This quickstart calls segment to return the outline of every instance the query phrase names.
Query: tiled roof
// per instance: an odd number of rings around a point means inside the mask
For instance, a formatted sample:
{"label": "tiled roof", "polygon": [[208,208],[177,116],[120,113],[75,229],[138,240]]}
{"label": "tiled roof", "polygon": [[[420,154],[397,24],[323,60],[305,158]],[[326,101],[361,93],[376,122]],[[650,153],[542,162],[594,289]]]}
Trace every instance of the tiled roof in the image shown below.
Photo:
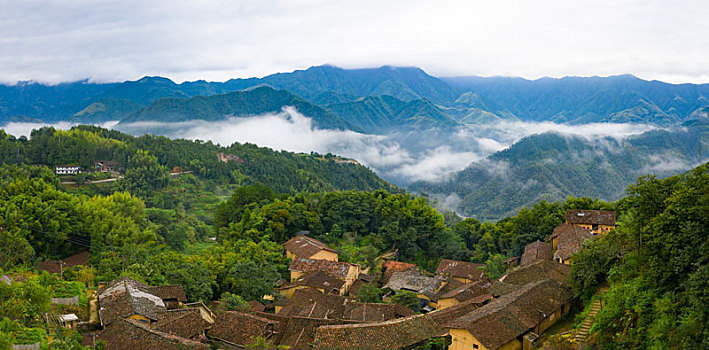
{"label": "tiled roof", "polygon": [[371,303],[357,303],[349,303],[345,305],[345,309],[343,315],[343,319],[366,322],[377,322],[390,320],[403,317],[407,317],[413,315],[413,311],[407,307],[397,304]]}
{"label": "tiled roof", "polygon": [[208,332],[208,336],[215,339],[240,346],[251,344],[258,336],[273,341],[274,332],[278,327],[278,322],[276,321],[260,317],[255,315],[232,311],[224,311],[219,314],[213,326]]}
{"label": "tiled roof", "polygon": [[573,224],[586,224],[611,225],[615,225],[616,220],[614,211],[588,210],[572,209],[568,209],[565,214],[565,218],[568,223]]}
{"label": "tiled roof", "polygon": [[184,290],[183,285],[164,285],[162,286],[151,286],[147,287],[147,292],[148,292],[159,297],[163,300],[175,299],[181,302],[186,302],[187,300]]}
{"label": "tiled roof", "polygon": [[508,294],[444,325],[445,328],[454,329],[466,329],[487,348],[496,349],[523,334],[533,328],[549,315],[553,313],[570,300],[573,294],[570,290],[557,282],[552,280],[545,280],[528,284],[516,291]]}
{"label": "tiled roof", "polygon": [[354,299],[343,297],[338,295],[324,294],[316,290],[308,288],[305,288],[296,290],[291,298],[283,308],[279,311],[278,315],[289,316],[297,316],[315,318],[329,318],[327,319],[343,318],[344,310],[346,304],[354,302]]}
{"label": "tiled roof", "polygon": [[106,286],[99,289],[99,298],[100,308],[99,312],[102,323],[106,326],[118,319],[124,318],[136,314],[144,316],[152,320],[160,320],[166,310],[165,305],[160,297],[147,292],[148,288],[145,284],[127,277],[122,277],[111,282]]}
{"label": "tiled roof", "polygon": [[276,289],[286,289],[301,286],[305,286],[317,289],[323,289],[325,293],[332,293],[333,291],[338,294],[346,282],[342,279],[334,277],[320,270],[306,273],[294,281]]}
{"label": "tiled roof", "polygon": [[427,314],[432,317],[434,321],[440,325],[443,325],[468,313],[484,305],[492,299],[492,294],[483,294],[444,309],[435,310]]}
{"label": "tiled roof", "polygon": [[265,309],[266,308],[265,305],[257,301],[253,300],[246,303],[250,306],[250,310],[253,311],[263,312]]}
{"label": "tiled roof", "polygon": [[534,242],[527,245],[521,258],[521,266],[527,265],[539,260],[552,260],[552,249],[551,245],[544,243],[539,240]]}
{"label": "tiled roof", "polygon": [[289,251],[298,257],[309,258],[322,250],[337,253],[336,250],[332,249],[322,242],[313,238],[309,237],[305,235],[297,235],[285,243],[285,249]]}
{"label": "tiled roof", "polygon": [[358,323],[354,321],[330,319],[311,318],[295,316],[286,316],[275,314],[260,312],[255,312],[254,315],[278,322],[277,332],[274,343],[280,346],[287,346],[293,349],[311,349],[313,344],[315,333],[315,329],[320,326],[327,325],[334,325]]}
{"label": "tiled roof", "polygon": [[194,349],[209,349],[208,345],[180,337],[155,330],[150,329],[148,325],[138,321],[121,319],[105,329],[99,334],[99,339],[103,340],[107,343],[105,349],[128,350],[159,349],[163,350]]}
{"label": "tiled roof", "polygon": [[447,259],[442,259],[436,270],[436,274],[445,273],[449,274],[452,277],[469,279],[473,281],[486,278],[484,272],[479,268],[484,265]]}
{"label": "tiled roof", "polygon": [[153,324],[151,328],[155,330],[179,336],[185,338],[192,338],[204,333],[206,329],[212,325],[201,317],[200,309],[196,309],[181,309],[169,311],[166,312],[163,319]]}
{"label": "tiled roof", "polygon": [[496,280],[493,283],[489,291],[493,296],[497,297],[519,290],[520,286]]}
{"label": "tiled roof", "polygon": [[330,349],[334,350],[341,349],[351,350],[362,349],[374,350],[379,349],[387,350],[394,349],[408,349],[432,337],[442,336],[445,332],[429,315],[418,315],[384,322],[351,325],[323,326],[317,328],[315,336],[315,349]]}
{"label": "tiled roof", "polygon": [[403,272],[408,270],[412,268],[416,268],[417,266],[413,264],[402,262],[395,261],[391,260],[388,260],[383,263],[382,268],[383,272],[382,281],[383,283],[387,283],[389,279],[394,272]]}
{"label": "tiled roof", "polygon": [[446,293],[440,295],[438,299],[443,299],[454,298],[460,302],[473,298],[479,295],[486,294],[492,285],[491,281],[485,280],[480,280],[465,284]]}
{"label": "tiled roof", "polygon": [[39,263],[37,268],[48,272],[57,274],[61,272],[62,267],[59,265],[63,263],[63,269],[65,269],[76,266],[80,265],[84,265],[87,263],[90,256],[89,252],[84,251],[80,253],[70,256],[62,260],[43,261]]}
{"label": "tiled roof", "polygon": [[564,284],[568,284],[571,267],[551,260],[540,260],[529,265],[520,267],[508,273],[500,279],[503,282],[520,286],[530,283],[546,279],[551,279]]}
{"label": "tiled roof", "polygon": [[572,224],[561,224],[554,229],[551,239],[556,238],[558,242],[556,251],[554,254],[554,259],[568,260],[572,255],[578,252],[586,241],[595,239],[598,236],[591,234],[591,231]]}
{"label": "tiled roof", "polygon": [[297,271],[305,273],[315,271],[322,271],[338,278],[346,278],[350,268],[357,265],[344,262],[337,262],[326,260],[315,260],[299,257],[295,257],[291,263],[289,269],[293,271]]}
{"label": "tiled roof", "polygon": [[443,275],[437,275],[433,277],[428,276],[417,269],[410,269],[403,272],[395,272],[391,277],[388,283],[382,288],[387,288],[396,291],[403,290],[408,290],[423,294],[431,298],[435,298],[437,294],[447,280],[447,276]]}

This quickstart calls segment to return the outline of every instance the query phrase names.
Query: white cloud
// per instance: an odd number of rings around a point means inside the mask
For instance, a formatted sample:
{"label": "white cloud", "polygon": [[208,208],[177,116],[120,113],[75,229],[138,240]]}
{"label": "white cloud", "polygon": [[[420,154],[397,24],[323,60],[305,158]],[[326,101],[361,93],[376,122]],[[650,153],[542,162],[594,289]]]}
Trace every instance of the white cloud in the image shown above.
{"label": "white cloud", "polygon": [[[155,122],[140,122],[127,124],[106,123],[100,126],[116,129],[133,134],[154,133],[176,138],[209,140],[226,146],[234,142],[255,144],[279,150],[309,153],[313,151],[323,154],[331,153],[355,159],[371,168],[388,180],[404,185],[417,180],[436,181],[445,179],[448,174],[463,169],[475,161],[484,161],[487,170],[503,176],[509,171],[509,164],[502,162],[494,162],[483,158],[495,152],[508,147],[520,139],[531,134],[552,131],[564,134],[595,138],[599,147],[605,147],[603,138],[609,136],[619,139],[649,130],[648,126],[625,124],[592,124],[580,126],[572,126],[549,123],[536,123],[508,122],[459,128],[452,134],[441,131],[430,131],[406,133],[394,133],[387,135],[370,135],[349,131],[319,129],[314,127],[311,119],[297,112],[294,108],[287,107],[281,112],[249,117],[227,118],[220,121],[210,122],[199,120],[173,123]],[[14,136],[29,135],[30,131],[45,125],[30,123],[9,123],[3,128]],[[53,124],[54,128],[67,129],[74,125],[66,122]]]}
{"label": "white cloud", "polygon": [[135,79],[145,75],[164,75],[179,81],[200,79],[224,81],[230,78],[258,76],[326,63],[347,67],[390,65],[419,66],[436,75],[513,75],[534,78],[545,76],[635,74],[644,78],[680,82],[707,82],[709,77],[705,62],[709,52],[709,2],[700,0],[679,0],[670,2],[657,0],[559,0],[539,1],[517,0],[481,1],[451,0],[334,1],[314,0],[295,1],[277,0],[245,1],[128,0],[14,1],[2,0],[0,9],[0,81],[9,82],[32,79],[49,83],[87,78],[101,81]]}

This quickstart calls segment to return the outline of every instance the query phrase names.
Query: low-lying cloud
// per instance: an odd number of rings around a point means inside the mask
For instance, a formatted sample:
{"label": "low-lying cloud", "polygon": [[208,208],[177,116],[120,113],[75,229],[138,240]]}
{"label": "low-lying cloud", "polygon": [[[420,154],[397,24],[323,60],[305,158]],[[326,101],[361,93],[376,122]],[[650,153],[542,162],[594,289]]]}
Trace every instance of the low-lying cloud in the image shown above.
{"label": "low-lying cloud", "polygon": [[[318,129],[311,119],[288,107],[279,112],[249,117],[230,117],[223,120],[210,122],[201,120],[171,123],[161,122],[139,122],[126,124],[113,122],[100,125],[136,135],[153,133],[175,138],[209,140],[226,146],[235,142],[255,144],[279,150],[302,152],[332,153],[354,159],[369,167],[386,179],[401,185],[421,180],[433,182],[441,180],[451,173],[464,169],[473,162],[480,161],[492,153],[504,149],[525,136],[551,131],[588,138],[602,139],[609,137],[620,139],[650,130],[651,126],[630,124],[606,124],[566,125],[553,123],[509,122],[461,127],[453,132],[445,131],[422,131],[396,132],[385,135],[370,135],[351,131]],[[31,130],[45,125],[32,123],[9,123],[3,128],[14,136],[29,135]],[[69,129],[73,124],[62,122],[52,125],[56,128]],[[504,172],[504,169],[490,168],[491,171]]]}

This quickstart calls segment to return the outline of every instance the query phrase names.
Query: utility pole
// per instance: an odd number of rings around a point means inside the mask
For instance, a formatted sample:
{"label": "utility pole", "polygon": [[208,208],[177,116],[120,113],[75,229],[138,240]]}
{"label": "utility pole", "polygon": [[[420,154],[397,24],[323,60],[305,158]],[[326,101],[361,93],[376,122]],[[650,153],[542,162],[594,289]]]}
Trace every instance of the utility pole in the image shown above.
{"label": "utility pole", "polygon": [[64,261],[62,260],[59,261],[60,267],[60,279],[64,280],[63,279],[63,269]]}

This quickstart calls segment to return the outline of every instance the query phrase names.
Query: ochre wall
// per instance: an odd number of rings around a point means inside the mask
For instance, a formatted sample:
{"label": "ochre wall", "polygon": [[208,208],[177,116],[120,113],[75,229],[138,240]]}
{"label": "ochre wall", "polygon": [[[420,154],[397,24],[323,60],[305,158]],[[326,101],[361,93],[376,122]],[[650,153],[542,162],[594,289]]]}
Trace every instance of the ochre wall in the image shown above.
{"label": "ochre wall", "polygon": [[[475,349],[473,345],[478,345],[478,350],[496,350],[494,349],[489,349],[484,346],[473,336],[467,330],[461,329],[450,329],[449,332],[452,338],[452,342],[448,349],[451,350],[468,350]],[[522,345],[520,341],[516,339],[514,339],[509,342],[498,348],[502,350],[517,350],[522,348]]]}

